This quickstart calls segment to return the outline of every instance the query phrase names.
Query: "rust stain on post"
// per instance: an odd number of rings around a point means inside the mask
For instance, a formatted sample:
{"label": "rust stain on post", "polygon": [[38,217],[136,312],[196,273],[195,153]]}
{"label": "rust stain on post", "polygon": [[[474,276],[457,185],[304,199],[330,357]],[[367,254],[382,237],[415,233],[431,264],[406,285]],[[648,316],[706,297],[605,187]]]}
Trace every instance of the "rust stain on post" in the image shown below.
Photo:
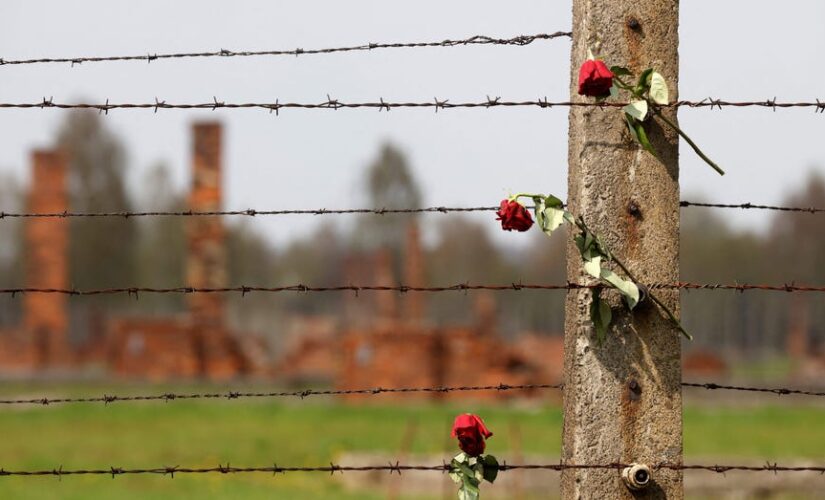
{"label": "rust stain on post", "polygon": [[[563,460],[572,464],[624,462],[652,463],[682,463],[682,421],[680,335],[662,312],[648,301],[639,305],[631,317],[615,294],[607,293],[613,310],[614,321],[605,344],[599,345],[589,317],[590,290],[570,290],[566,306]],[[574,107],[570,112],[568,199],[571,211],[584,219],[643,282],[677,282],[679,237],[678,137],[651,120],[645,125],[659,160],[636,146],[630,138],[620,110]],[[577,94],[578,69],[590,48],[609,65],[626,65],[637,75],[647,67],[655,67],[668,81],[671,101],[678,99],[678,0],[615,0],[608,2],[573,0],[573,44],[571,58],[571,100],[585,100]],[[657,469],[650,486],[641,492],[630,492],[616,470],[565,470],[562,475],[562,496],[566,499],[683,499],[682,472]],[[568,281],[587,282],[576,247],[571,243],[568,249]],[[678,315],[678,291],[660,291],[657,295]],[[675,121],[675,110],[663,111]]]}

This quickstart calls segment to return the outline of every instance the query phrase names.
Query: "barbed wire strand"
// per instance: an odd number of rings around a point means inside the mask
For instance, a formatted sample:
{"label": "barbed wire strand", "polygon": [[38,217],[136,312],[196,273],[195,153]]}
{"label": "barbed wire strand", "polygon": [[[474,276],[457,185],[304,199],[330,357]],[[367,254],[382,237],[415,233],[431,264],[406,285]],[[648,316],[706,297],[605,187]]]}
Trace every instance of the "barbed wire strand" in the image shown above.
{"label": "barbed wire strand", "polygon": [[[450,471],[451,466],[447,462],[437,465],[407,465],[391,461],[384,465],[350,466],[331,463],[324,466],[281,466],[274,464],[270,466],[238,467],[229,464],[210,467],[196,467],[166,466],[150,468],[126,468],[122,467],[66,469],[61,466],[52,469],[12,470],[0,469],[0,476],[45,476],[104,475],[114,477],[122,475],[160,475],[174,478],[175,474],[212,474],[268,473],[275,474],[293,472],[322,472],[332,474],[350,472],[384,471],[401,475],[403,471],[434,471],[446,473]],[[812,472],[825,473],[825,466],[783,466],[776,463],[767,462],[763,465],[715,465],[663,463],[650,465],[655,470],[706,471],[720,473],[735,471],[750,472]],[[514,470],[543,470],[556,471],[590,469],[621,470],[631,465],[624,463],[582,464],[507,464],[504,460],[498,467],[499,472]]]}
{"label": "barbed wire strand", "polygon": [[[493,212],[499,210],[498,206],[452,207],[442,206],[422,207],[424,208],[400,209],[380,208],[374,209],[364,208],[330,209],[323,208],[315,209],[296,209],[262,210],[252,209],[217,211],[123,211],[101,212],[72,212],[68,211],[56,212],[6,212],[0,211],[0,220],[7,218],[44,218],[117,217],[123,218],[157,216],[183,217],[244,216],[323,215],[359,214],[380,215],[404,214],[439,213]],[[681,201],[680,206],[686,208],[690,207],[717,208],[752,209],[808,213],[812,214],[825,213],[825,208],[807,207],[797,207],[762,205],[750,203],[728,204]]]}
{"label": "barbed wire strand", "polygon": [[483,391],[503,391],[553,389],[561,389],[561,384],[500,384],[481,386],[450,386],[385,388],[379,387],[360,389],[320,390],[309,389],[292,391],[274,392],[243,392],[237,391],[202,393],[167,393],[152,395],[125,396],[107,395],[98,397],[56,398],[6,399],[0,400],[0,404],[10,405],[27,404],[49,405],[54,404],[77,403],[102,403],[106,404],[118,402],[151,401],[162,401],[167,402],[180,400],[217,399],[235,400],[243,398],[288,398],[292,397],[302,399],[312,396],[367,395],[423,393],[474,392]]}
{"label": "barbed wire strand", "polygon": [[806,390],[785,388],[768,388],[741,386],[725,385],[714,383],[699,383],[681,382],[682,387],[699,388],[709,390],[741,391],[748,392],[769,393],[777,395],[803,395],[820,397],[825,396],[825,392],[810,391]]}
{"label": "barbed wire strand", "polygon": [[[215,96],[212,102],[190,103],[169,103],[156,97],[155,102],[129,103],[110,103],[108,99],[103,103],[63,103],[44,98],[40,102],[20,103],[0,102],[0,108],[35,109],[92,109],[107,114],[110,110],[123,109],[150,109],[155,111],[170,109],[203,109],[207,110],[228,109],[261,109],[278,114],[283,109],[320,109],[329,110],[367,108],[389,111],[396,108],[430,108],[436,111],[448,109],[467,108],[528,107],[550,108],[557,107],[584,107],[613,108],[626,106],[628,102],[554,101],[549,101],[546,97],[534,100],[518,101],[503,101],[500,97],[492,98],[488,96],[485,101],[469,102],[452,102],[448,99],[435,98],[431,101],[411,102],[389,102],[381,98],[377,101],[369,102],[345,102],[328,96],[326,101],[317,103],[275,102],[244,103],[219,101]],[[760,107],[773,109],[782,108],[814,108],[814,112],[825,113],[825,101],[780,102],[775,99],[762,101],[727,101],[719,99],[706,98],[700,101],[677,101],[660,107],[680,108],[679,107],[721,109],[725,107]]]}
{"label": "barbed wire strand", "polygon": [[[579,284],[575,283],[557,284],[536,284],[514,283],[497,285],[460,283],[455,285],[430,287],[402,285],[359,285],[313,286],[300,284],[276,287],[252,286],[212,287],[174,287],[166,288],[144,287],[120,287],[91,289],[26,287],[20,288],[1,288],[0,294],[16,295],[30,293],[57,294],[76,296],[88,296],[125,294],[137,297],[143,293],[160,294],[239,293],[243,296],[255,292],[275,293],[292,292],[300,293],[353,292],[357,295],[361,292],[372,291],[408,293],[413,292],[435,293],[444,292],[462,292],[478,290],[501,291],[596,289],[606,287],[601,284]],[[679,282],[675,283],[659,283],[645,284],[651,289],[692,290],[732,290],[740,292],[759,290],[763,291],[800,292],[825,292],[825,286],[810,286],[790,284],[780,284],[700,283]]]}
{"label": "barbed wire strand", "polygon": [[[476,386],[456,386],[410,387],[390,388],[378,387],[359,389],[320,390],[310,389],[287,391],[265,392],[248,392],[236,391],[197,393],[166,393],[150,395],[129,395],[125,396],[113,395],[76,397],[0,399],[0,405],[40,405],[45,406],[58,404],[97,403],[135,402],[158,401],[167,402],[193,400],[233,400],[255,398],[296,398],[303,399],[314,396],[337,396],[360,395],[374,396],[386,394],[435,393],[493,391],[527,391],[552,389],[557,390],[563,389],[563,384],[501,384],[496,385]],[[799,389],[785,388],[770,388],[724,385],[716,383],[701,383],[681,382],[682,387],[716,390],[755,392],[779,395],[800,395],[825,397],[825,393]]]}
{"label": "barbed wire strand", "polygon": [[814,214],[819,213],[825,213],[825,208],[813,207],[797,207],[781,206],[754,204],[749,202],[737,204],[711,203],[702,202],[680,201],[680,207],[687,207],[715,208],[730,209],[741,209],[746,210],[751,209],[790,212],[797,212]]}
{"label": "barbed wire strand", "polygon": [[246,50],[236,51],[224,49],[213,51],[173,53],[150,53],[138,55],[97,56],[22,59],[0,59],[0,66],[7,65],[23,65],[53,63],[70,63],[72,66],[90,62],[139,61],[151,62],[164,59],[250,57],[257,56],[294,56],[364,51],[370,51],[379,49],[402,48],[448,47],[476,45],[493,45],[526,46],[538,40],[549,40],[562,37],[571,38],[572,32],[559,31],[554,33],[547,33],[531,35],[520,35],[508,38],[498,38],[482,35],[477,35],[462,39],[448,39],[440,41],[388,43],[368,43],[360,45],[317,49],[261,50]]}

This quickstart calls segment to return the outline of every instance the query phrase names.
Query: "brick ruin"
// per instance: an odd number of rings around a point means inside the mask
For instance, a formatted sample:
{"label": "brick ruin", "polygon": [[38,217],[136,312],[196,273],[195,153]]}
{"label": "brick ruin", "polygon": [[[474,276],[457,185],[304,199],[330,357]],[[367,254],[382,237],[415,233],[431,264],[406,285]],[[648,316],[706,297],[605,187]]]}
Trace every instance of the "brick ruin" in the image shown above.
{"label": "brick ruin", "polygon": [[[254,339],[230,330],[227,324],[225,296],[219,293],[195,293],[188,296],[188,311],[183,315],[166,318],[117,318],[110,320],[102,343],[106,359],[113,372],[121,376],[148,378],[155,380],[198,377],[219,380],[245,375],[263,374],[266,369],[258,363],[252,351],[263,348]],[[220,216],[199,216],[186,219],[186,278],[188,286],[195,288],[226,288],[228,281],[225,229]],[[193,211],[220,211],[222,206],[222,126],[217,123],[197,123],[193,127],[191,186],[187,207]]]}
{"label": "brick ruin", "polygon": [[[539,332],[524,332],[513,342],[507,342],[497,334],[496,300],[493,294],[476,293],[474,323],[465,325],[433,325],[428,319],[426,293],[375,293],[346,296],[344,314],[336,318],[322,316],[291,319],[295,338],[276,365],[272,363],[258,339],[231,330],[227,323],[227,305],[223,294],[189,294],[186,312],[165,318],[131,317],[102,317],[86,345],[72,346],[69,340],[69,298],[61,294],[22,294],[22,320],[17,326],[0,330],[0,374],[11,376],[64,372],[97,363],[115,375],[156,380],[183,378],[224,379],[247,375],[274,377],[293,383],[336,384],[343,389],[378,386],[424,386],[542,382],[559,382],[561,377],[562,339]],[[64,218],[27,218],[24,223],[24,286],[35,288],[70,288],[68,266],[69,220]],[[418,227],[414,221],[408,226],[402,266],[394,266],[392,253],[385,248],[346,257],[346,279],[351,283],[393,286],[401,282],[414,286],[425,285],[425,260]],[[186,218],[186,279],[189,286],[217,288],[228,285],[225,227],[220,216]],[[222,129],[219,123],[196,123],[192,128],[191,186],[187,206],[194,211],[216,211],[222,208]],[[38,149],[31,153],[31,188],[26,200],[26,211],[58,213],[69,209],[67,186],[70,158],[58,149]],[[825,371],[825,358],[810,344],[807,297],[801,296],[791,304],[786,351],[795,364],[797,377],[813,380]],[[683,363],[686,376],[715,377],[728,375],[728,368],[722,357],[712,352],[698,350],[685,353]],[[279,336],[288,326],[280,325]]]}
{"label": "brick ruin", "polygon": [[[434,326],[427,316],[427,295],[419,292],[397,293],[374,292],[347,297],[343,323],[308,335],[303,332],[280,363],[276,373],[285,380],[298,384],[308,381],[331,383],[339,389],[353,389],[369,387],[425,387],[475,385],[522,384],[559,380],[562,362],[561,337],[524,334],[518,342],[508,343],[498,335],[495,297],[491,294],[477,293],[473,325]],[[350,255],[346,265],[346,277],[353,283],[367,283],[378,286],[392,286],[401,281],[411,286],[425,286],[425,264],[418,226],[414,220],[408,226],[400,279],[395,278],[391,252],[385,247],[359,255]],[[443,398],[466,397],[505,398],[513,395],[507,392],[459,393],[444,394],[435,392],[417,395],[423,397]]]}
{"label": "brick ruin", "polygon": [[[104,317],[85,345],[73,347],[68,341],[69,317],[67,296],[61,294],[33,293],[23,295],[23,321],[19,326],[0,333],[0,371],[5,374],[26,375],[75,369],[92,364],[100,364],[116,375],[157,380],[182,377],[224,379],[237,376],[263,374],[266,370],[256,354],[263,348],[254,338],[231,331],[227,325],[225,298],[220,294],[191,294],[185,314],[164,318],[126,317]],[[28,218],[25,223],[25,286],[35,288],[69,288],[68,252],[69,232],[68,218]],[[228,282],[224,227],[220,217],[192,217],[187,220],[187,281],[191,287],[224,287]],[[221,209],[221,125],[216,123],[198,123],[193,126],[192,184],[188,204],[192,211],[213,211]],[[67,180],[69,159],[64,153],[54,150],[38,150],[32,154],[32,183],[26,211],[58,213],[68,210]]]}
{"label": "brick ruin", "polygon": [[[24,374],[38,371],[68,368],[73,363],[72,354],[68,346],[68,327],[67,296],[60,294],[44,294],[23,294],[23,319],[20,327],[3,332],[3,340],[0,344],[0,366],[3,372],[11,374]],[[38,288],[68,288],[68,220],[64,218],[31,218],[26,220],[24,236],[26,245],[25,260],[25,287]],[[68,162],[67,155],[58,150],[36,150],[31,154],[32,176],[32,187],[26,201],[27,211],[59,213],[68,209],[66,185]]]}

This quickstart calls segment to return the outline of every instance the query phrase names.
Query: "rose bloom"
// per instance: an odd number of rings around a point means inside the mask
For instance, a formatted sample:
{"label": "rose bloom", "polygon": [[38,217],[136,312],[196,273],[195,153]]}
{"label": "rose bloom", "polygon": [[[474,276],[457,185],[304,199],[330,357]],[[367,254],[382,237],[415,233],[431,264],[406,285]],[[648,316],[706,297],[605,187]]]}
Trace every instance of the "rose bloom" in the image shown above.
{"label": "rose bloom", "polygon": [[497,218],[496,220],[500,220],[502,225],[502,229],[509,231],[514,230],[522,232],[529,230],[533,223],[533,220],[528,210],[518,202],[514,200],[501,200],[500,209],[496,212]]}
{"label": "rose bloom", "polygon": [[608,68],[603,61],[588,59],[582,65],[579,72],[578,89],[578,94],[594,97],[603,97],[610,95],[610,89],[613,83],[613,74]]}
{"label": "rose bloom", "polygon": [[468,455],[473,457],[481,455],[485,449],[485,439],[490,437],[494,434],[488,430],[481,418],[473,414],[461,414],[456,417],[452,430],[451,436],[458,439],[460,449]]}

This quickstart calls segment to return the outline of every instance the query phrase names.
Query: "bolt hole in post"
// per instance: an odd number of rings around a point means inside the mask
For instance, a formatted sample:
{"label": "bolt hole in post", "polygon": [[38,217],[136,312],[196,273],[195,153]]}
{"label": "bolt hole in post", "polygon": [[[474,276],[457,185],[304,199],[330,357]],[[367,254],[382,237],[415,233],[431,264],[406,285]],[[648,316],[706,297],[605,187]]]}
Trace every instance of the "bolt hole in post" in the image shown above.
{"label": "bolt hole in post", "polygon": [[641,397],[642,390],[640,384],[635,380],[630,380],[628,384],[628,392],[630,401],[638,401]]}

